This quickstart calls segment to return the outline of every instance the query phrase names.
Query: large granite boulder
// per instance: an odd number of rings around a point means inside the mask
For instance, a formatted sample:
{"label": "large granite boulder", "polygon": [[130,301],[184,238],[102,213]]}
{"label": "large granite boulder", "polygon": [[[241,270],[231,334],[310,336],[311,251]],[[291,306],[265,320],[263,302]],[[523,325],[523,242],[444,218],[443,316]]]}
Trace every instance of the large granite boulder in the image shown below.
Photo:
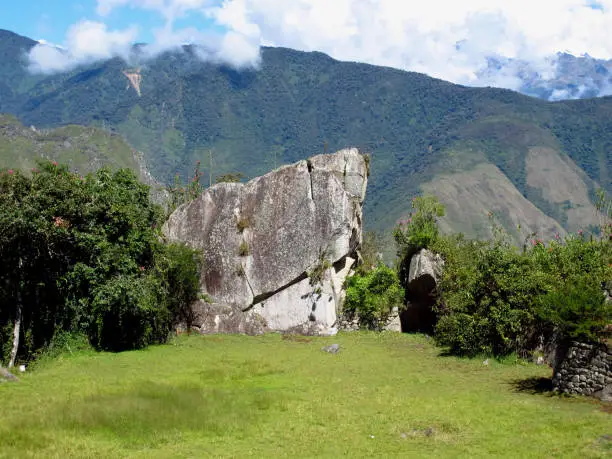
{"label": "large granite boulder", "polygon": [[286,330],[306,324],[308,329],[326,333],[333,326],[344,295],[342,285],[356,259],[362,236],[362,205],[366,191],[368,171],[365,157],[354,148],[327,155],[321,155],[281,168],[245,183],[220,183],[206,190],[196,200],[177,208],[163,228],[168,240],[181,241],[204,252],[204,266],[201,279],[202,288],[216,303],[231,305],[256,313],[264,319],[268,330]]}

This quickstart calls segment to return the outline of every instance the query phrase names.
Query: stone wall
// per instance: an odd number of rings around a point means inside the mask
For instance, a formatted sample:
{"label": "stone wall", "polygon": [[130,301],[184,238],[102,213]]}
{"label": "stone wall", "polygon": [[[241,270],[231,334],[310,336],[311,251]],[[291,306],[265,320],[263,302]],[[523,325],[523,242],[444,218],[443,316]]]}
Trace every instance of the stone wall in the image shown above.
{"label": "stone wall", "polygon": [[558,360],[555,366],[552,383],[555,390],[569,394],[592,395],[610,402],[612,395],[612,352],[608,346],[573,342]]}
{"label": "stone wall", "polygon": [[[375,328],[376,331],[386,331],[401,332],[400,312],[398,308],[394,308],[390,314],[385,319],[380,321]],[[340,315],[336,324],[337,329],[343,331],[357,331],[361,329],[360,321],[358,315],[354,314],[351,315],[344,314]]]}

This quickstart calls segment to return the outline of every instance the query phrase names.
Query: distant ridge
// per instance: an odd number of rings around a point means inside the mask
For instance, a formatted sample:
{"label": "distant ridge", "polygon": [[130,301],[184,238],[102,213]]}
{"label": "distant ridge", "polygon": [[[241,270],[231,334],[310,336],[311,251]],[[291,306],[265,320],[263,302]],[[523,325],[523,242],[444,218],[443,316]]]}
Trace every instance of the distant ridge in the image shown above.
{"label": "distant ridge", "polygon": [[[598,221],[590,200],[599,185],[612,192],[612,97],[550,103],[503,89],[462,87],[421,74],[363,64],[337,61],[319,52],[306,53],[284,48],[263,48],[261,68],[237,70],[199,59],[192,45],[141,64],[140,96],[122,73],[131,66],[117,58],[54,75],[29,75],[24,66],[24,49],[36,42],[7,32],[0,34],[0,76],[0,111],[14,114],[26,125],[51,128],[71,124],[103,127],[123,136],[137,151],[142,151],[155,177],[170,184],[177,172],[185,179],[198,159],[205,174],[216,175],[239,171],[253,177],[286,163],[350,146],[372,152],[372,170],[365,209],[366,229],[388,230],[410,210],[410,197],[424,191],[443,195],[450,213],[444,224],[448,230],[460,230],[471,236],[489,235],[488,211],[492,211],[518,242],[528,230],[546,233],[587,229]],[[561,182],[570,184],[576,192],[567,194],[548,185]]]}

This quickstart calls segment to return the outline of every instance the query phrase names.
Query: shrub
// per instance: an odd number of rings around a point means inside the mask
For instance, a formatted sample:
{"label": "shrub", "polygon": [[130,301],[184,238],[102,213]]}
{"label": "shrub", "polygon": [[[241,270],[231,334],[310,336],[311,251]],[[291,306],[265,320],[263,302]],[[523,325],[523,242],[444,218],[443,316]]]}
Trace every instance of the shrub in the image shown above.
{"label": "shrub", "polygon": [[556,329],[562,339],[573,339],[585,342],[596,342],[605,337],[605,328],[607,324],[612,323],[612,308],[606,302],[599,282],[591,276],[580,276],[562,285],[558,289],[547,294],[540,299],[539,317],[544,320],[550,322]]}
{"label": "shrub", "polygon": [[194,170],[193,175],[190,179],[187,184],[184,185],[178,174],[174,178],[174,182],[173,186],[165,187],[168,194],[167,210],[170,215],[178,206],[191,201],[200,196],[204,189],[204,187],[201,183],[202,173],[200,170],[201,163],[197,160]]}
{"label": "shrub", "polygon": [[36,352],[35,367],[43,366],[48,362],[52,361],[61,356],[64,355],[87,351],[93,351],[89,338],[85,333],[77,332],[58,331],[53,337],[52,341],[46,346]]}
{"label": "shrub", "polygon": [[141,348],[153,343],[165,342],[171,326],[172,317],[165,303],[162,287],[158,279],[151,276],[137,276],[119,275],[107,281],[95,291],[92,303],[92,311],[96,319],[91,325],[90,335],[94,344],[97,348],[113,351]]}
{"label": "shrub", "polygon": [[332,266],[330,262],[326,259],[325,253],[321,253],[318,261],[316,265],[308,272],[309,282],[310,286],[317,287],[320,291],[320,287],[324,280],[325,274],[328,269]]}
{"label": "shrub", "polygon": [[242,173],[240,172],[237,172],[233,173],[229,173],[219,176],[216,177],[216,183],[237,183],[241,181],[246,176]]}
{"label": "shrub", "polygon": [[180,322],[190,326],[193,320],[191,305],[200,298],[200,276],[203,260],[202,254],[181,243],[172,243],[165,246],[163,250],[158,251],[155,257],[155,274],[162,281],[167,307],[171,314],[175,323]]}
{"label": "shrub", "polygon": [[438,302],[435,309],[439,319],[435,329],[435,340],[455,354],[471,356],[484,353],[501,356],[513,353],[524,355],[533,349],[539,337],[556,333],[559,339],[598,340],[611,319],[611,307],[603,301],[601,284],[612,279],[612,245],[607,222],[602,224],[602,239],[586,238],[582,233],[546,243],[530,234],[521,250],[511,245],[506,233],[494,225],[494,239],[489,241],[467,241],[462,235],[440,236],[436,218],[444,214],[444,209],[434,197],[423,197],[413,199],[413,211],[408,219],[400,221],[395,233],[400,259],[400,273],[403,278],[412,256],[423,247],[443,255],[445,268],[438,286]]}
{"label": "shrub", "polygon": [[238,232],[242,233],[246,229],[250,227],[250,222],[248,218],[246,217],[241,217],[237,222],[237,226]]}
{"label": "shrub", "polygon": [[433,196],[420,196],[412,199],[412,211],[406,219],[400,220],[399,224],[394,233],[395,240],[399,248],[399,256],[404,259],[409,258],[420,249],[429,247],[437,240],[439,233],[437,222],[438,218],[444,216],[445,212],[444,206]]}
{"label": "shrub", "polygon": [[239,256],[246,256],[250,255],[250,249],[248,244],[246,241],[242,241],[239,246],[238,252]]}
{"label": "shrub", "polygon": [[408,217],[400,220],[394,232],[394,237],[398,250],[398,267],[400,278],[405,279],[407,278],[411,258],[421,249],[431,247],[438,239],[439,235],[439,231],[437,223],[438,218],[445,214],[444,206],[432,195],[412,198],[412,211]]}
{"label": "shrub", "polygon": [[347,279],[346,299],[342,310],[349,315],[358,315],[361,328],[378,329],[381,322],[386,319],[394,307],[403,308],[404,291],[401,287],[396,271],[380,263],[377,268],[365,275],[356,274]]}
{"label": "shrub", "polygon": [[562,241],[551,242],[547,245],[537,239],[531,240],[531,247],[521,251],[502,240],[479,242],[467,241],[460,238],[440,238],[432,248],[442,254],[446,261],[444,273],[439,286],[440,298],[436,308],[440,318],[434,335],[438,343],[449,347],[451,352],[462,355],[473,355],[484,353],[500,356],[514,353],[525,355],[534,347],[538,336],[551,334],[555,330],[561,340],[575,338],[589,340],[597,339],[610,319],[610,306],[604,304],[601,283],[610,277],[610,244],[605,240],[597,241],[571,236]]}

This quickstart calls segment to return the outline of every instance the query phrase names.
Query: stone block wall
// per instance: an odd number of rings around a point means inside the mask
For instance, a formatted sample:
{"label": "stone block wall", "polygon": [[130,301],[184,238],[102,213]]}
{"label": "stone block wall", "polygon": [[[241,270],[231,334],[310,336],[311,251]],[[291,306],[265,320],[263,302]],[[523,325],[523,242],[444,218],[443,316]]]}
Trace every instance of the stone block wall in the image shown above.
{"label": "stone block wall", "polygon": [[555,367],[552,383],[555,390],[569,394],[594,395],[603,398],[609,397],[612,391],[612,352],[608,346],[573,342]]}
{"label": "stone block wall", "polygon": [[[386,331],[401,332],[400,312],[398,308],[394,308],[386,319],[377,323],[376,331]],[[353,315],[341,314],[336,323],[337,330],[346,331],[356,331],[360,330],[360,321],[358,315],[354,314]]]}

